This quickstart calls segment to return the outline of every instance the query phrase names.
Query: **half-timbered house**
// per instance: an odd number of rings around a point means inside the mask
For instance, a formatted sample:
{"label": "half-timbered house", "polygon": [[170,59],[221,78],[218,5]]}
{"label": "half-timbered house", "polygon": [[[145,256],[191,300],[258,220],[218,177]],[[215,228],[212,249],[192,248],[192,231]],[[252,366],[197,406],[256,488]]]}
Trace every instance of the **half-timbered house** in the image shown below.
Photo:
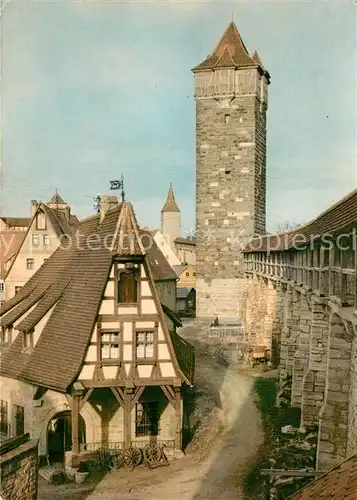
{"label": "half-timbered house", "polygon": [[194,369],[194,348],[178,335],[175,326],[180,320],[169,306],[161,301],[158,289],[163,282],[169,283],[170,272],[175,285],[176,276],[150,234],[139,230],[131,203],[124,202],[80,222],[75,235],[69,236],[48,260],[13,298],[4,304],[0,312],[3,335],[8,339],[8,348],[2,353],[0,370],[1,380],[1,417],[3,428],[13,435],[20,412],[22,420],[22,430],[39,439],[39,455],[51,455],[58,461],[69,449],[76,458],[83,452],[101,447],[139,447],[150,441],[161,443],[174,450],[181,450],[183,421],[185,411],[183,395],[186,387],[193,385]]}

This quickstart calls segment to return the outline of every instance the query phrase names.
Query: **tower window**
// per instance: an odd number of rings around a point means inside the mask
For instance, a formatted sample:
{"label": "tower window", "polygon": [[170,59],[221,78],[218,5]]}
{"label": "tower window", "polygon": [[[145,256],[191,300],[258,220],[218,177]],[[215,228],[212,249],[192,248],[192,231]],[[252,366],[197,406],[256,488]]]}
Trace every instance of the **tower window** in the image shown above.
{"label": "tower window", "polygon": [[229,123],[230,119],[230,115],[229,114],[225,114],[225,123]]}
{"label": "tower window", "polygon": [[231,172],[231,170],[229,169],[225,169],[225,174],[230,174]]}

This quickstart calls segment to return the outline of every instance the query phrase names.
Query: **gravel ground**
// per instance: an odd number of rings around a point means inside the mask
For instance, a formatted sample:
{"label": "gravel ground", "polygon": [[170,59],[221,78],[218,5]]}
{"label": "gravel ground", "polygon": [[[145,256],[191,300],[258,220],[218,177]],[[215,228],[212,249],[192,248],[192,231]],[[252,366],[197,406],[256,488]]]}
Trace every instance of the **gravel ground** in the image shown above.
{"label": "gravel ground", "polygon": [[59,486],[49,485],[40,478],[38,500],[147,500],[217,500],[244,500],[243,485],[246,474],[255,458],[263,441],[260,416],[251,393],[253,373],[251,371],[230,367],[222,361],[215,347],[209,344],[209,339],[199,337],[193,326],[188,325],[179,333],[196,345],[196,382],[198,393],[197,407],[195,411],[196,417],[201,423],[192,442],[187,449],[184,457],[171,463],[170,467],[162,467],[152,470],[140,467],[131,472],[126,469],[121,469],[108,474],[101,479],[93,479],[81,485],[68,484]]}

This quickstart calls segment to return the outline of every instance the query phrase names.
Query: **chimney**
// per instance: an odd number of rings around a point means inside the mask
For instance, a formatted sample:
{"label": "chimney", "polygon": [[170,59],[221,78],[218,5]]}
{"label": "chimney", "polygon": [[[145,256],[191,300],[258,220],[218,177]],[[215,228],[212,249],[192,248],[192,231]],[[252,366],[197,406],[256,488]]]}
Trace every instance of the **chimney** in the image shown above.
{"label": "chimney", "polygon": [[114,208],[118,206],[118,200],[116,196],[104,196],[101,198],[100,205],[100,222],[102,222],[106,214],[109,210]]}
{"label": "chimney", "polygon": [[31,218],[35,213],[37,209],[38,205],[38,204],[37,200],[31,200]]}

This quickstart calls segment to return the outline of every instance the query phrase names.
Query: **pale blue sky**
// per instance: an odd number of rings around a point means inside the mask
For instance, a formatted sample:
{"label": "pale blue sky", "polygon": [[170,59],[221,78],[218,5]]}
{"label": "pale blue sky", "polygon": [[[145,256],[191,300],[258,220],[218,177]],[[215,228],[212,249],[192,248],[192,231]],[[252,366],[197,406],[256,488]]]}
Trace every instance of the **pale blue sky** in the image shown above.
{"label": "pale blue sky", "polygon": [[349,1],[262,2],[174,2],[46,1],[42,2],[7,0],[3,13],[2,119],[3,134],[1,210],[5,215],[28,215],[30,199],[48,200],[56,188],[80,217],[93,213],[92,198],[98,193],[107,195],[109,182],[124,173],[128,200],[133,201],[140,225],[158,226],[160,212],[171,180],[174,185],[175,194],[182,211],[184,229],[194,226],[195,197],[195,108],[191,68],[200,62],[214,47],[233,16],[248,49],[252,52],[257,49],[271,76],[268,117],[267,206],[268,229],[274,230],[277,223],[286,220],[305,221],[313,217],[356,186],[355,126],[356,106],[356,7]]}

